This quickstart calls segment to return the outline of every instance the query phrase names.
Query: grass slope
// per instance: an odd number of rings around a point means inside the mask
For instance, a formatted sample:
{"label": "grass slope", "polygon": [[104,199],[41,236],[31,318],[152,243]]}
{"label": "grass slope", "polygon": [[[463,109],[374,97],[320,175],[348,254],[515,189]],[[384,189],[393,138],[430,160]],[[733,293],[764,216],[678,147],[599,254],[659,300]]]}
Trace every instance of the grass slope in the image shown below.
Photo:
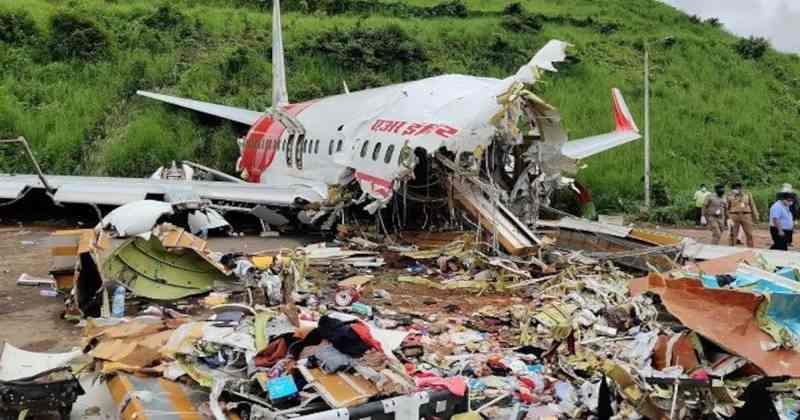
{"label": "grass slope", "polygon": [[[294,102],[340,92],[343,79],[353,90],[448,72],[501,77],[511,74],[551,37],[571,41],[576,60],[538,86],[544,97],[559,108],[572,138],[608,131],[614,126],[610,108],[610,88],[621,87],[637,121],[642,128],[642,46],[646,40],[651,46],[653,169],[660,204],[682,203],[697,183],[740,180],[762,191],[763,201],[782,181],[799,184],[800,58],[768,50],[759,58],[743,58],[734,48],[739,39],[710,23],[702,23],[654,0],[529,0],[521,2],[531,21],[502,15],[507,2],[495,0],[466,0],[467,16],[425,16],[438,1],[411,0],[386,7],[350,0],[284,1],[284,24],[290,97]],[[190,159],[230,171],[237,155],[236,136],[242,134],[238,127],[133,96],[136,89],[158,90],[181,96],[256,109],[269,107],[271,78],[269,5],[256,0],[69,0],[20,0],[0,3],[0,137],[27,136],[47,171],[54,173],[141,176],[171,159]],[[641,200],[642,145],[638,143],[589,159],[580,177],[591,185],[601,209],[630,209]],[[15,152],[4,150],[0,156],[0,171],[29,170]]]}

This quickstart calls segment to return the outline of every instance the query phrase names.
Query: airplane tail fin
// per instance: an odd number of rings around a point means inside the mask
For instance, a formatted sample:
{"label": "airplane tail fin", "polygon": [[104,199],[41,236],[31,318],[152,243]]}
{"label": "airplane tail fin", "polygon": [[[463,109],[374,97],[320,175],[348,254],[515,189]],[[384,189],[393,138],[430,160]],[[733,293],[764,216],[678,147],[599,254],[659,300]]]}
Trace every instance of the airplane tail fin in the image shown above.
{"label": "airplane tail fin", "polygon": [[288,104],[288,91],[286,85],[285,63],[282,36],[280,4],[279,0],[273,0],[272,41],[272,63],[273,81],[272,104],[273,108],[281,107]]}
{"label": "airplane tail fin", "polygon": [[612,97],[616,126],[616,131],[633,131],[638,133],[639,130],[622,95],[621,91],[617,88],[612,88]]}
{"label": "airplane tail fin", "polygon": [[639,130],[619,89],[615,88],[612,91],[612,103],[615,119],[616,127],[613,132],[566,142],[562,147],[562,154],[573,159],[582,159],[641,138]]}

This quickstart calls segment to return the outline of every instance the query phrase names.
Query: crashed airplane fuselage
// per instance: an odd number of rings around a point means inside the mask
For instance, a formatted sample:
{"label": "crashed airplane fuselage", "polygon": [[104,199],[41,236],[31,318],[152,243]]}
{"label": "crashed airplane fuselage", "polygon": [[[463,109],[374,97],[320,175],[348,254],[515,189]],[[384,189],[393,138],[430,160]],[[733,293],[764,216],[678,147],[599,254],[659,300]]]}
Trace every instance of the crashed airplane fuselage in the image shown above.
{"label": "crashed airplane fuselage", "polygon": [[515,74],[504,79],[456,75],[447,75],[292,104],[287,102],[279,4],[276,0],[273,13],[273,109],[264,113],[141,91],[140,95],[248,125],[251,129],[240,142],[241,155],[236,168],[246,180],[275,188],[299,187],[323,201],[327,198],[331,187],[357,182],[364,195],[358,202],[371,201],[366,208],[372,212],[384,206],[406,181],[413,179],[416,165],[439,154],[450,162],[448,169],[474,174],[499,190],[498,198],[515,209],[531,208],[523,203],[536,201],[559,181],[562,169],[574,169],[575,161],[640,138],[638,130],[619,91],[614,88],[612,101],[617,129],[606,134],[568,142],[559,112],[532,92],[543,71],[557,71],[553,64],[564,61],[569,44],[553,39]]}
{"label": "crashed airplane fuselage", "polygon": [[[170,192],[179,182],[184,190],[197,184],[199,198],[239,205],[238,201],[275,207],[301,209],[311,202],[319,202],[314,214],[304,220],[321,220],[321,216],[334,211],[333,195],[344,187],[358,186],[354,201],[372,213],[386,205],[399,190],[408,198],[407,182],[432,183],[430,168],[469,175],[470,182],[516,212],[531,212],[532,206],[559,182],[562,170],[574,167],[575,161],[640,138],[638,130],[619,91],[613,90],[612,101],[617,127],[610,133],[569,142],[558,111],[535,94],[535,85],[544,71],[557,71],[553,64],[564,61],[569,44],[553,39],[515,74],[503,79],[456,75],[447,75],[292,104],[287,101],[279,3],[275,0],[273,17],[273,107],[266,113],[143,91],[140,95],[249,126],[249,132],[240,142],[241,153],[236,168],[249,184],[161,180],[141,180],[136,183],[136,196],[145,191],[150,197],[162,195],[169,202]],[[86,194],[97,188],[90,178],[52,177],[50,181],[59,199],[59,189],[79,192],[80,200],[89,200],[99,194]],[[103,178],[98,180],[104,187],[124,195],[129,183]],[[17,176],[15,189],[25,181]],[[39,181],[30,177],[32,185]]]}

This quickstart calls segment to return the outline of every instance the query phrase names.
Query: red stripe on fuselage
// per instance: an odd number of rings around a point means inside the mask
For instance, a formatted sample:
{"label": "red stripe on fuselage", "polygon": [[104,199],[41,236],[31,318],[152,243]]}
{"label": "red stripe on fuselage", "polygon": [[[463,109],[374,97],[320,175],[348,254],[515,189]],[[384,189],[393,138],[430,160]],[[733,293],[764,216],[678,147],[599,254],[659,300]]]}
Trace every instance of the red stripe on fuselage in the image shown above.
{"label": "red stripe on fuselage", "polygon": [[[247,180],[251,182],[259,182],[262,174],[273,162],[278,149],[281,137],[285,131],[285,127],[281,124],[276,122],[269,116],[265,116],[260,119],[252,126],[245,139],[245,146],[242,155],[241,166],[246,170],[248,175]],[[290,104],[283,108],[283,111],[292,116],[296,116],[312,105],[316,101],[310,101],[302,103]]]}
{"label": "red stripe on fuselage", "polygon": [[[387,180],[382,178],[376,177],[363,172],[356,172],[355,177],[357,180],[371,184],[373,187],[373,191],[385,197],[388,196],[392,188],[392,181]],[[381,188],[375,188],[376,186]]]}

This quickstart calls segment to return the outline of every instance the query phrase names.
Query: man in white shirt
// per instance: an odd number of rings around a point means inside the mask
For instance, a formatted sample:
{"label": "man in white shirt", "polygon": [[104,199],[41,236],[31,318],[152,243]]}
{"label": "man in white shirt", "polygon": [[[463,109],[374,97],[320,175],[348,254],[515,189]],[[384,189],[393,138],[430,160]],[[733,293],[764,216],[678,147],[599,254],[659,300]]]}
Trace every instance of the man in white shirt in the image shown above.
{"label": "man in white shirt", "polygon": [[770,231],[773,242],[771,249],[776,250],[788,250],[788,244],[792,242],[793,226],[793,219],[790,207],[793,203],[793,198],[790,193],[780,192],[779,199],[770,207]]}

